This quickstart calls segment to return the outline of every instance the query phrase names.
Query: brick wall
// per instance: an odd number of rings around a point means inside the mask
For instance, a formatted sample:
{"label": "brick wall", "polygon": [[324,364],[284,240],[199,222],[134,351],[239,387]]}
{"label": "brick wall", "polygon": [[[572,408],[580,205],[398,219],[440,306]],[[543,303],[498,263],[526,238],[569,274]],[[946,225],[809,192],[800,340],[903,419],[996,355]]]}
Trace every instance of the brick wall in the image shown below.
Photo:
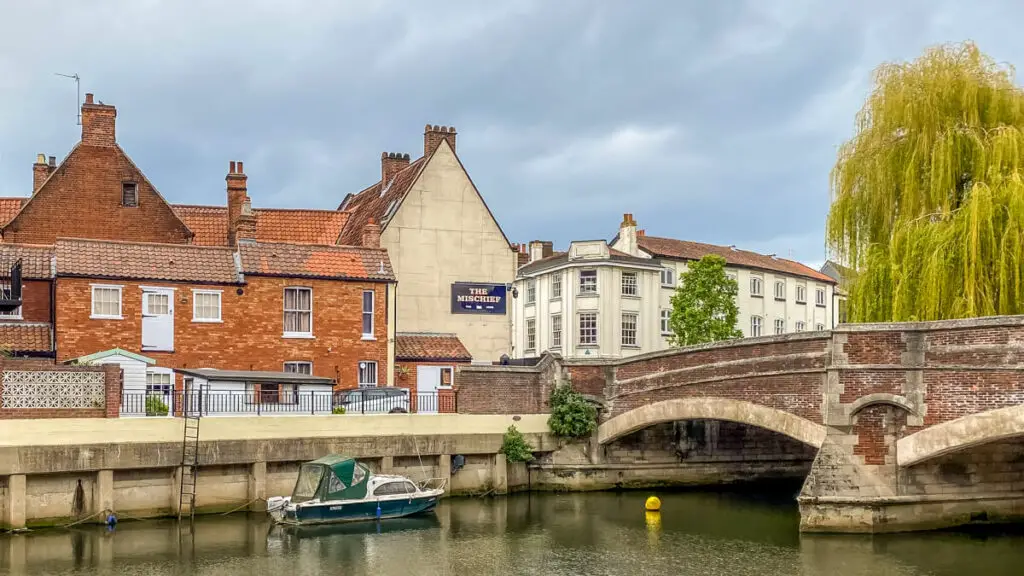
{"label": "brick wall", "polygon": [[[187,243],[190,237],[189,231],[119,147],[82,145],[75,148],[68,157],[4,231],[3,241],[10,243],[53,244],[58,237],[173,243]],[[138,207],[121,206],[123,182],[135,182],[137,189]]]}
{"label": "brick wall", "polygon": [[[410,398],[411,410],[415,412],[419,409],[418,403],[417,366],[429,366],[452,367],[452,380],[454,380],[457,367],[462,366],[469,366],[470,362],[444,362],[404,361],[400,362],[396,361],[395,385],[410,390]],[[456,382],[447,384],[454,387],[449,389],[442,388],[437,391],[437,399],[435,408],[441,413],[452,413],[456,412],[455,399],[455,388],[459,384]],[[435,402],[431,399],[425,398],[425,402]]]}
{"label": "brick wall", "polygon": [[729,461],[776,461],[785,460],[809,462],[814,458],[817,449],[785,436],[757,427],[733,422],[709,420],[694,420],[678,423],[670,422],[654,425],[623,437],[608,444],[605,448],[605,460],[610,463],[724,462]]}
{"label": "brick wall", "polygon": [[23,280],[22,307],[22,318],[25,321],[38,322],[50,322],[51,281],[39,280]]}
{"label": "brick wall", "polygon": [[[378,385],[387,384],[387,343],[385,283],[287,279],[253,276],[238,295],[236,285],[211,286],[157,282],[114,282],[75,278],[58,278],[56,291],[58,303],[56,325],[57,357],[61,361],[117,347],[154,358],[159,366],[177,368],[208,368],[281,371],[286,361],[307,361],[313,363],[313,375],[336,378],[340,388],[352,388],[358,385],[358,361],[378,362]],[[141,285],[175,288],[174,352],[161,352],[141,349]],[[304,286],[313,288],[313,338],[283,338],[283,289],[289,286]],[[93,283],[122,285],[122,320],[91,320],[91,287]],[[222,323],[201,323],[192,321],[193,289],[222,289]],[[361,314],[363,290],[375,290],[375,340],[362,340]]]}
{"label": "brick wall", "polygon": [[3,373],[9,370],[52,372],[100,372],[104,374],[104,382],[105,392],[103,405],[93,408],[7,408],[0,402],[0,419],[79,418],[118,418],[121,399],[122,373],[117,365],[85,366],[55,364],[52,360],[38,359],[0,358],[0,400],[3,399],[4,389]]}

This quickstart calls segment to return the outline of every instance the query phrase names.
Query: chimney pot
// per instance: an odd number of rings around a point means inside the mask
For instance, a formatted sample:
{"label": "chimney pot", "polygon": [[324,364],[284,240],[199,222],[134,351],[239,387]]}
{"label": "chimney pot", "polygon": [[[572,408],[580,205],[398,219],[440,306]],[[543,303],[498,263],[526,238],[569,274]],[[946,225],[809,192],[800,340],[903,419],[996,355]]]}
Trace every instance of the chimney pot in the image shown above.
{"label": "chimney pot", "polygon": [[86,93],[85,98],[85,103],[88,104],[93,104],[94,102],[94,95],[91,93]]}
{"label": "chimney pot", "polygon": [[236,172],[236,162],[234,161],[230,161],[229,164],[229,174],[235,174]]}
{"label": "chimney pot", "polygon": [[45,154],[37,154],[36,164],[45,164],[46,162],[46,158]]}
{"label": "chimney pot", "polygon": [[238,161],[237,164],[238,173],[240,174],[244,174],[244,170],[243,163],[242,161]]}
{"label": "chimney pot", "polygon": [[56,160],[55,156],[49,156],[48,160],[48,164],[52,172],[52,169],[56,168]]}

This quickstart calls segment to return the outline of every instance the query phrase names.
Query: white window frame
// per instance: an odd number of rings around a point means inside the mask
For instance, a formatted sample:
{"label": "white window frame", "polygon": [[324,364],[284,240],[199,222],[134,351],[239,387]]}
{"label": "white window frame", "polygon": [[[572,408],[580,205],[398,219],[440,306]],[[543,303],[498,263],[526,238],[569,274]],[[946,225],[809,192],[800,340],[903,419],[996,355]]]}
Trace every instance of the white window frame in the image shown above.
{"label": "white window frame", "polygon": [[750,291],[750,295],[756,297],[763,297],[763,286],[764,282],[763,277],[751,275],[749,285]]}
{"label": "white window frame", "polygon": [[[193,306],[193,316],[192,321],[199,323],[218,323],[222,322],[222,307],[223,303],[222,294],[223,290],[196,289],[192,290],[193,296],[192,300]],[[215,295],[217,298],[217,318],[200,318],[197,314],[198,306],[197,308],[198,299],[195,297],[198,295]]]}
{"label": "white window frame", "polygon": [[806,304],[806,285],[798,284],[796,288],[796,297],[795,302],[798,304]]}
{"label": "white window frame", "polygon": [[[8,312],[0,312],[0,319],[11,320],[23,320],[23,306],[19,305],[15,310]],[[0,293],[9,296],[13,289],[11,282],[0,283]],[[23,287],[23,297],[24,295],[24,285]]]}
{"label": "white window frame", "polygon": [[562,295],[562,274],[560,271],[552,274],[551,277],[551,286],[550,290],[551,294],[551,299],[560,299]]}
{"label": "white window frame", "polygon": [[536,318],[526,318],[525,337],[525,351],[530,352],[535,351],[537,342],[536,323]]}
{"label": "white window frame", "polygon": [[825,288],[818,287],[816,290],[816,306],[821,307],[826,307],[827,301],[827,294]]}
{"label": "white window frame", "polygon": [[[312,375],[313,363],[310,361],[287,361],[283,363],[283,372],[287,373],[291,373]],[[304,366],[308,367],[309,371],[305,372],[298,370],[289,371],[289,366],[297,368]]]}
{"label": "white window frame", "polygon": [[[639,347],[639,314],[636,312],[622,312],[620,315],[620,342],[623,347]],[[627,317],[631,317],[633,325],[632,330],[632,342],[627,341],[627,330],[626,326],[627,322]]]}
{"label": "white window frame", "polygon": [[[578,278],[578,295],[593,295],[598,293],[598,269],[585,269],[579,271]],[[584,273],[593,274],[593,282],[584,283]],[[584,290],[584,286],[588,286],[588,290]]]}
{"label": "white window frame", "polygon": [[[282,307],[283,311],[282,320],[283,338],[313,338],[313,309],[314,305],[313,298],[313,288],[306,286],[285,286],[282,291]],[[287,323],[285,319],[288,312],[304,313],[308,313],[310,319],[308,332],[298,332],[283,330]],[[307,291],[310,296],[310,305],[309,310],[290,309],[285,308],[287,299],[286,296],[288,290],[294,290]]]}
{"label": "white window frame", "polygon": [[762,335],[763,329],[763,318],[756,315],[752,315],[751,318],[750,329],[750,333],[751,337],[757,337]]}
{"label": "white window frame", "polygon": [[660,272],[660,280],[662,287],[670,288],[674,287],[676,283],[676,279],[675,268],[667,267],[663,267]]}
{"label": "white window frame", "polygon": [[[599,339],[600,335],[599,330],[599,321],[597,312],[591,311],[585,311],[577,313],[577,318],[576,333],[578,345],[582,347],[594,347],[599,345]],[[593,342],[584,342],[583,338],[582,321],[585,316],[589,316],[592,315],[594,319],[593,336]]]}
{"label": "white window frame", "polygon": [[[369,333],[363,330],[361,340],[376,340],[375,335],[375,311],[376,307],[375,298],[376,295],[374,290],[363,290],[361,294],[361,330],[363,329],[367,315],[369,315],[370,327]],[[366,295],[370,293],[370,309],[366,311]],[[312,312],[312,295],[311,297],[311,314]],[[312,330],[312,321],[311,328]]]}
{"label": "white window frame", "polygon": [[774,296],[775,300],[785,301],[786,297],[786,282],[783,280],[776,280],[774,284]]}
{"label": "white window frame", "polygon": [[[370,361],[362,360],[357,363],[357,380],[359,388],[374,388],[378,386],[379,378],[378,363],[375,361]],[[368,381],[370,380],[363,381],[364,366],[367,371],[372,366],[373,368],[373,382]],[[370,375],[368,371],[366,375]]]}
{"label": "white window frame", "polygon": [[527,305],[536,304],[537,287],[537,283],[536,279],[527,279],[526,302]]}
{"label": "white window frame", "polygon": [[550,318],[551,326],[551,348],[556,349],[560,349],[562,344],[562,316],[561,312],[556,314],[552,314]]}
{"label": "white window frame", "polygon": [[[637,272],[629,272],[625,271],[621,273],[621,295],[631,297],[639,297],[639,276]],[[627,282],[627,278],[632,278],[632,282]]]}
{"label": "white window frame", "polygon": [[798,332],[802,332],[806,331],[806,323],[803,321],[797,321],[795,324],[795,331]]}
{"label": "white window frame", "polygon": [[671,335],[670,321],[672,309],[660,309],[660,322],[661,332],[662,336],[666,336]]}
{"label": "white window frame", "polygon": [[786,327],[785,326],[785,320],[781,318],[776,318],[774,322],[774,334],[778,335],[785,334]]}
{"label": "white window frame", "polygon": [[[123,285],[95,284],[91,284],[91,288],[90,319],[104,319],[123,320]],[[95,312],[96,308],[96,292],[98,289],[103,290],[113,290],[117,292],[118,296],[118,314],[114,315],[104,314],[98,314]]]}

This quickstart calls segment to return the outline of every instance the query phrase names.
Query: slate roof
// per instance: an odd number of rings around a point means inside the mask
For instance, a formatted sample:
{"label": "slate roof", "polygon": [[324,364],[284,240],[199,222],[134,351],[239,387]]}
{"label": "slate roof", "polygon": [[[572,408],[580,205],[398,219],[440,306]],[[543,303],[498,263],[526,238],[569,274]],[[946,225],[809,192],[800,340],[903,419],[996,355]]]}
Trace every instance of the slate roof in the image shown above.
{"label": "slate roof", "polygon": [[158,280],[227,284],[239,283],[233,249],[184,245],[72,239],[58,239],[55,245],[56,261],[56,271],[58,275],[97,278]]}
{"label": "slate roof", "polygon": [[374,219],[383,226],[389,215],[387,211],[396,209],[420,174],[427,161],[427,157],[421,157],[399,172],[388,182],[380,181],[358,193],[347,197],[338,208],[349,214],[347,222],[342,230],[339,243],[346,245],[360,245],[363,229],[370,219]]}
{"label": "slate roof", "polygon": [[709,253],[722,256],[728,264],[772,272],[776,272],[809,278],[828,283],[835,284],[835,280],[824,274],[798,262],[723,246],[643,235],[638,235],[637,242],[639,247],[653,256],[686,260],[698,260]]}
{"label": "slate roof", "polygon": [[[22,278],[27,279],[53,279],[53,268],[52,264],[54,252],[53,247],[27,244],[0,244],[0,265],[5,267],[10,265],[20,258],[22,262]],[[8,275],[8,270],[0,268],[0,277]]]}
{"label": "slate roof", "polygon": [[[576,259],[572,263],[583,265],[591,264],[595,262],[614,262],[653,267],[660,267],[660,265],[648,258],[633,256],[609,247],[609,257],[600,259],[594,258]],[[533,261],[520,267],[517,271],[517,275],[529,274],[557,267],[569,263],[568,252],[560,252],[556,251],[550,256]]]}
{"label": "slate roof", "polygon": [[383,281],[395,281],[395,276],[386,250],[381,248],[369,248],[353,246],[330,246],[275,243],[239,244],[242,273],[249,275],[282,276],[320,278],[374,280]]}
{"label": "slate roof", "polygon": [[0,322],[0,347],[13,352],[52,352],[50,324],[35,322]]}
{"label": "slate roof", "polygon": [[468,362],[472,360],[472,356],[455,334],[443,333],[400,333],[396,333],[396,342],[395,359],[407,361],[439,361]]}
{"label": "slate roof", "polygon": [[[289,209],[253,209],[257,226],[257,242],[282,242],[306,244],[336,244],[349,217],[349,213],[335,210]],[[193,244],[207,246],[227,246],[228,208],[220,206],[173,205],[173,209],[178,216],[194,233]]]}

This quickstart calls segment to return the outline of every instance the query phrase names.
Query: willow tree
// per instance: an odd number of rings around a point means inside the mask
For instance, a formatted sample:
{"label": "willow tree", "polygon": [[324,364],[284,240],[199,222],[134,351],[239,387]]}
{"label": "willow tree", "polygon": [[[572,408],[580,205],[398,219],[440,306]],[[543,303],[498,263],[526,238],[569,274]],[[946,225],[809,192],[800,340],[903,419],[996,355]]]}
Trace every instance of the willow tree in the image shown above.
{"label": "willow tree", "polygon": [[857,117],[855,136],[841,147],[831,177],[832,206],[827,221],[827,243],[839,260],[856,270],[850,289],[849,303],[851,321],[925,320],[1023,313],[1024,304],[1024,92],[1016,86],[1013,68],[993,61],[972,43],[935,47],[913,62],[883,65],[875,71],[873,91]]}

